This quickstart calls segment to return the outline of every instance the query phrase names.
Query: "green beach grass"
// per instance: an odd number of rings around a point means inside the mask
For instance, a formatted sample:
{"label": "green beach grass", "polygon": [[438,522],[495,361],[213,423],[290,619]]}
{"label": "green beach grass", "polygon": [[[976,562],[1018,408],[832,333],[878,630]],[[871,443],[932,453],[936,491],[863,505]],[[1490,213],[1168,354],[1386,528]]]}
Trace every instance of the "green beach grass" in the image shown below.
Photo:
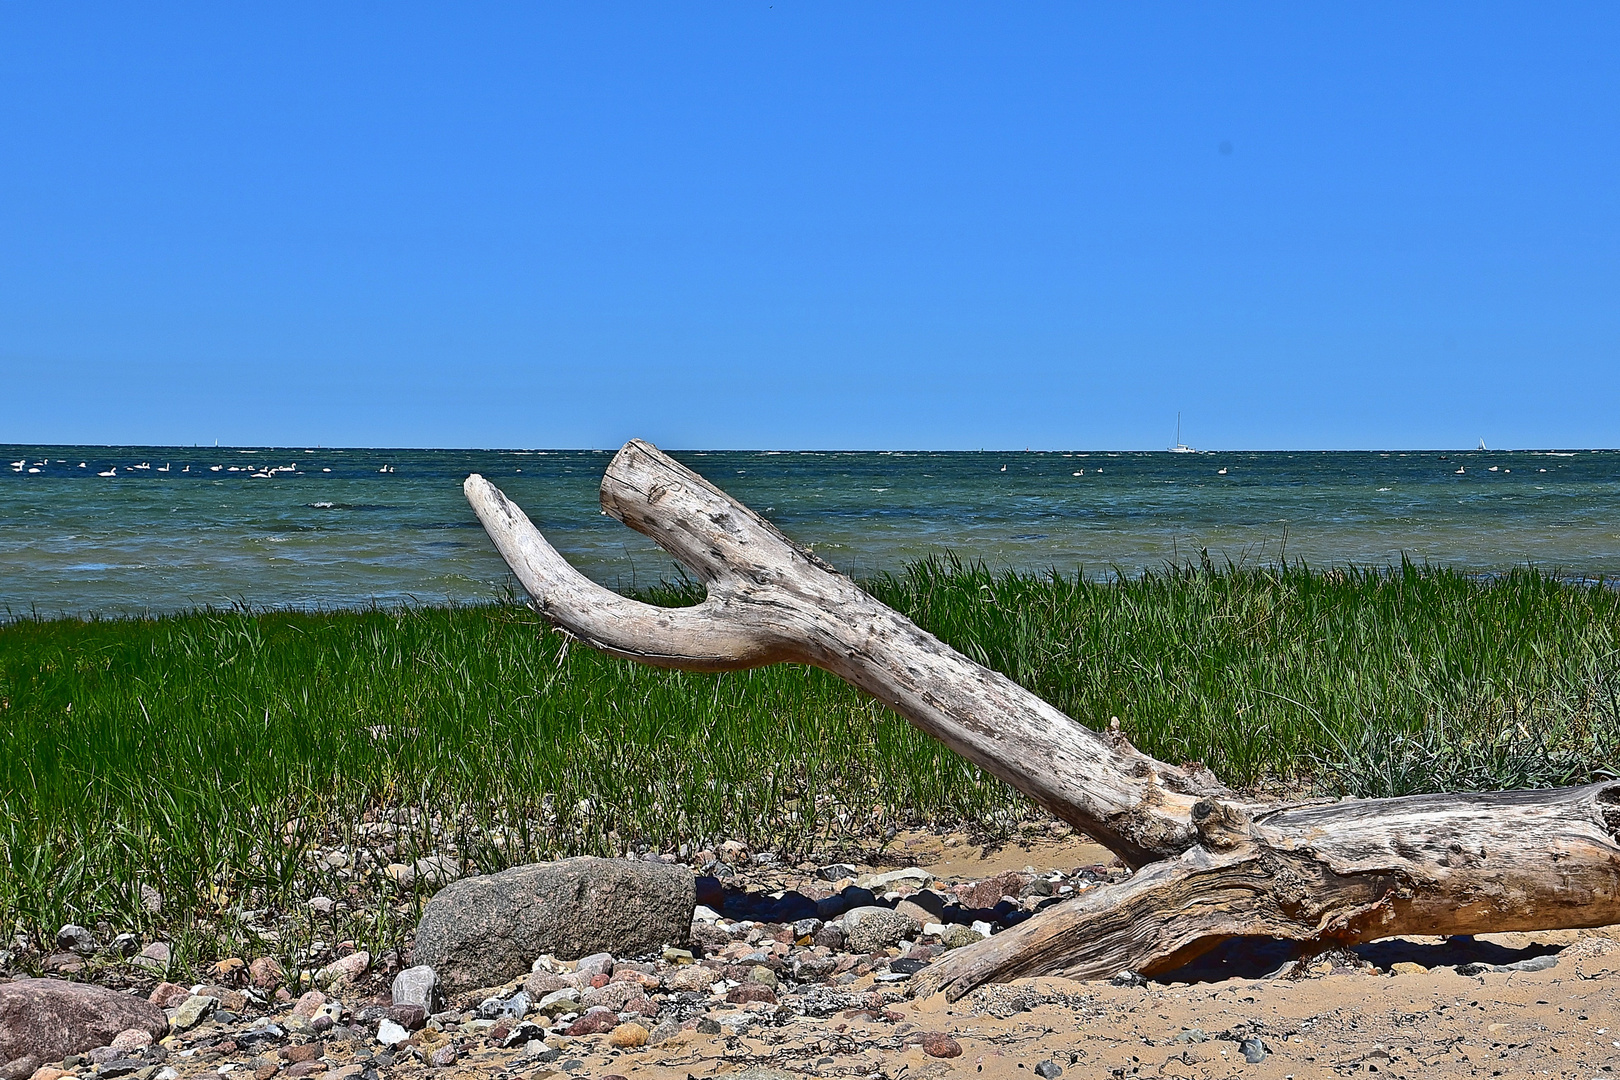
{"label": "green beach grass", "polygon": [[[227,955],[276,955],[291,967],[316,962],[324,944],[349,939],[377,954],[405,943],[432,884],[395,885],[383,867],[447,853],[483,871],[563,855],[693,851],[731,837],[790,860],[880,844],[892,828],[932,821],[1003,834],[1029,811],[1022,799],[828,674],[792,666],[715,676],[653,670],[569,645],[523,606],[319,612],[206,611],[144,620],[19,620],[0,626],[0,917],[26,969],[65,922],[169,940],[182,972]],[[1205,762],[1229,783],[1362,795],[1567,784],[1609,775],[1620,743],[1620,594],[1527,569],[1488,578],[1408,565],[1385,571],[1189,566],[1107,583],[1003,573],[946,559],[922,562],[867,587],[933,632],[1095,727],[1117,715],[1135,743],[1160,758]],[[648,597],[671,605],[698,599],[694,589],[673,586]],[[309,898],[334,898],[331,913],[311,913]]]}

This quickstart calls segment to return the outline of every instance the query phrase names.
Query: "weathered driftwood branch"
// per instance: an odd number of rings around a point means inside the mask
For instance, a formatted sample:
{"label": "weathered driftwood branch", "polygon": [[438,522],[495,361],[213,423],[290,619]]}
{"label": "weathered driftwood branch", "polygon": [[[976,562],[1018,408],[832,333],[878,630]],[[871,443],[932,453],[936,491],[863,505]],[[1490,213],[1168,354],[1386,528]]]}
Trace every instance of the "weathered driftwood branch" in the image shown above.
{"label": "weathered driftwood branch", "polygon": [[602,485],[603,510],[658,542],[704,582],[708,599],[693,608],[664,609],[631,601],[584,578],[555,551],[517,507],[483,477],[468,477],[465,494],[540,613],[587,644],[619,656],[668,667],[717,672],[788,661],[824,667],[882,700],[910,722],[1106,845],[1140,872],[1123,884],[1092,890],[982,942],[951,952],[913,979],[915,989],[957,997],[983,982],[1040,974],[1103,978],[1120,970],[1165,971],[1236,935],[1266,935],[1332,946],[1406,933],[1430,934],[1582,927],[1620,923],[1620,782],[1573,789],[1276,806],[1246,803],[1202,768],[1173,766],[1143,755],[1117,734],[1094,733],[997,672],[970,661],[876,600],[755,514],[648,444],[633,440],[611,461]]}

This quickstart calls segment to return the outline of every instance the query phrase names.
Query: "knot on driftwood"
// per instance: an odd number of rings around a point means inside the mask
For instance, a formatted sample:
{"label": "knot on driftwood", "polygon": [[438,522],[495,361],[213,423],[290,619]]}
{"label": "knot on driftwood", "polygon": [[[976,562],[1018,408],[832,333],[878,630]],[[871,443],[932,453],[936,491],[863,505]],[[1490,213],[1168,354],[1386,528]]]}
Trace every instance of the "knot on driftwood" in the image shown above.
{"label": "knot on driftwood", "polygon": [[1198,801],[1191,807],[1190,818],[1193,826],[1205,847],[1218,851],[1230,851],[1252,840],[1253,819],[1247,811],[1231,803],[1205,798]]}

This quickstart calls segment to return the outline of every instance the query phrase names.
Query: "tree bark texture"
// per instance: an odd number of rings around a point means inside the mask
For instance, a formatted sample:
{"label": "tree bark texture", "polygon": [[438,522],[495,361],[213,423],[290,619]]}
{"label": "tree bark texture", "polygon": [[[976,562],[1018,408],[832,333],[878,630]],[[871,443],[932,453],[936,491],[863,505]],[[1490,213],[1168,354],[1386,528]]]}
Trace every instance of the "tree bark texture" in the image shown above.
{"label": "tree bark texture", "polygon": [[1620,782],[1557,790],[1284,804],[1247,802],[1200,767],[1177,767],[1140,753],[1119,732],[1096,733],[999,673],[971,661],[874,598],[756,514],[646,442],[631,441],[611,461],[601,487],[602,510],[657,542],[705,584],[708,598],[692,608],[666,609],[633,601],[591,582],[567,563],[514,504],[483,477],[470,475],[463,489],[486,530],[542,615],[572,636],[608,653],[664,667],[721,672],[789,661],[822,667],[877,697],[911,723],[1103,844],[1138,871],[1128,882],[1087,891],[991,938],[946,954],[912,980],[913,990],[957,997],[983,983],[1046,973],[1098,979],[1126,969],[1150,973],[1172,969],[1234,935],[1273,936],[1331,947],[1402,934],[1448,934],[1600,926],[1620,921]]}

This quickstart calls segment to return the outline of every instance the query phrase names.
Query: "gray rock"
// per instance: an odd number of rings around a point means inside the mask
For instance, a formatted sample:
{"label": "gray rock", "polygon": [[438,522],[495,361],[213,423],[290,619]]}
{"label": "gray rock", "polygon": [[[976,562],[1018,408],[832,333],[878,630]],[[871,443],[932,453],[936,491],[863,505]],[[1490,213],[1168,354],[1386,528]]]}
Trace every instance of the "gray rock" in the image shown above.
{"label": "gray rock", "polygon": [[961,948],[984,939],[984,935],[973,928],[956,924],[948,927],[940,939],[942,945],[948,949]]}
{"label": "gray rock", "polygon": [[1256,1035],[1251,1035],[1241,1041],[1239,1048],[1247,1063],[1254,1064],[1262,1062],[1266,1055],[1266,1049],[1261,1038]]}
{"label": "gray rock", "polygon": [[1117,973],[1108,980],[1110,984],[1119,987],[1143,987],[1147,985],[1148,981],[1144,975],[1130,970],[1124,970]]}
{"label": "gray rock", "polygon": [[597,974],[612,975],[615,968],[615,960],[610,952],[598,952],[578,959],[574,973],[583,978],[588,978]]}
{"label": "gray rock", "polygon": [[477,1018],[492,1020],[508,1019],[521,1020],[529,1010],[530,996],[525,991],[519,991],[507,999],[490,998],[481,1003],[476,1012]]}
{"label": "gray rock", "polygon": [[1034,1066],[1033,1073],[1044,1080],[1055,1080],[1060,1077],[1063,1071],[1061,1067],[1051,1060],[1045,1060]]}
{"label": "gray rock", "polygon": [[56,937],[57,948],[65,950],[69,950],[83,956],[91,956],[98,950],[98,944],[91,930],[76,924],[67,924],[60,929]]}
{"label": "gray rock", "polygon": [[1470,963],[1458,966],[1457,971],[1464,976],[1471,977],[1488,973],[1532,972],[1550,969],[1557,965],[1557,955],[1548,954],[1506,964]]}
{"label": "gray rock", "polygon": [[0,1065],[0,1080],[27,1080],[41,1064],[37,1058],[31,1055],[26,1055]]}
{"label": "gray rock", "polygon": [[394,1005],[414,1005],[422,1007],[429,1016],[442,1008],[442,997],[438,975],[430,965],[420,964],[400,971],[392,981],[392,999]]}
{"label": "gray rock", "polygon": [[129,962],[134,966],[140,967],[160,975],[168,970],[171,960],[171,951],[169,945],[163,942],[154,942],[141,950],[139,954]]}
{"label": "gray rock", "polygon": [[121,1032],[132,1028],[147,1031],[155,1039],[165,1036],[170,1028],[162,1010],[144,1000],[99,986],[48,979],[23,979],[0,985],[0,1062],[11,1062],[30,1056],[40,1063],[56,1061],[110,1043]]}
{"label": "gray rock", "polygon": [[857,867],[843,863],[837,863],[819,869],[818,876],[827,881],[836,881],[855,878],[858,873]]}
{"label": "gray rock", "polygon": [[904,938],[920,932],[921,924],[915,919],[886,907],[869,906],[855,908],[845,915],[842,922],[846,938],[846,950],[856,953],[870,953],[896,944]]}
{"label": "gray rock", "polygon": [[170,1019],[170,1024],[176,1032],[182,1032],[194,1027],[213,1013],[220,1001],[217,997],[202,995],[192,995],[182,1002]]}
{"label": "gray rock", "polygon": [[587,1009],[600,1006],[609,1008],[616,1012],[623,1010],[631,999],[640,995],[644,992],[638,984],[623,982],[608,984],[599,988],[586,989],[581,993],[580,1003]]}
{"label": "gray rock", "polygon": [[695,883],[689,869],[637,860],[581,858],[521,866],[495,874],[464,878],[444,888],[427,904],[418,927],[413,955],[416,962],[433,967],[446,987],[455,990],[503,984],[528,972],[531,958],[546,953],[568,960],[604,951],[622,955],[648,953],[668,944],[685,945],[695,909]]}

